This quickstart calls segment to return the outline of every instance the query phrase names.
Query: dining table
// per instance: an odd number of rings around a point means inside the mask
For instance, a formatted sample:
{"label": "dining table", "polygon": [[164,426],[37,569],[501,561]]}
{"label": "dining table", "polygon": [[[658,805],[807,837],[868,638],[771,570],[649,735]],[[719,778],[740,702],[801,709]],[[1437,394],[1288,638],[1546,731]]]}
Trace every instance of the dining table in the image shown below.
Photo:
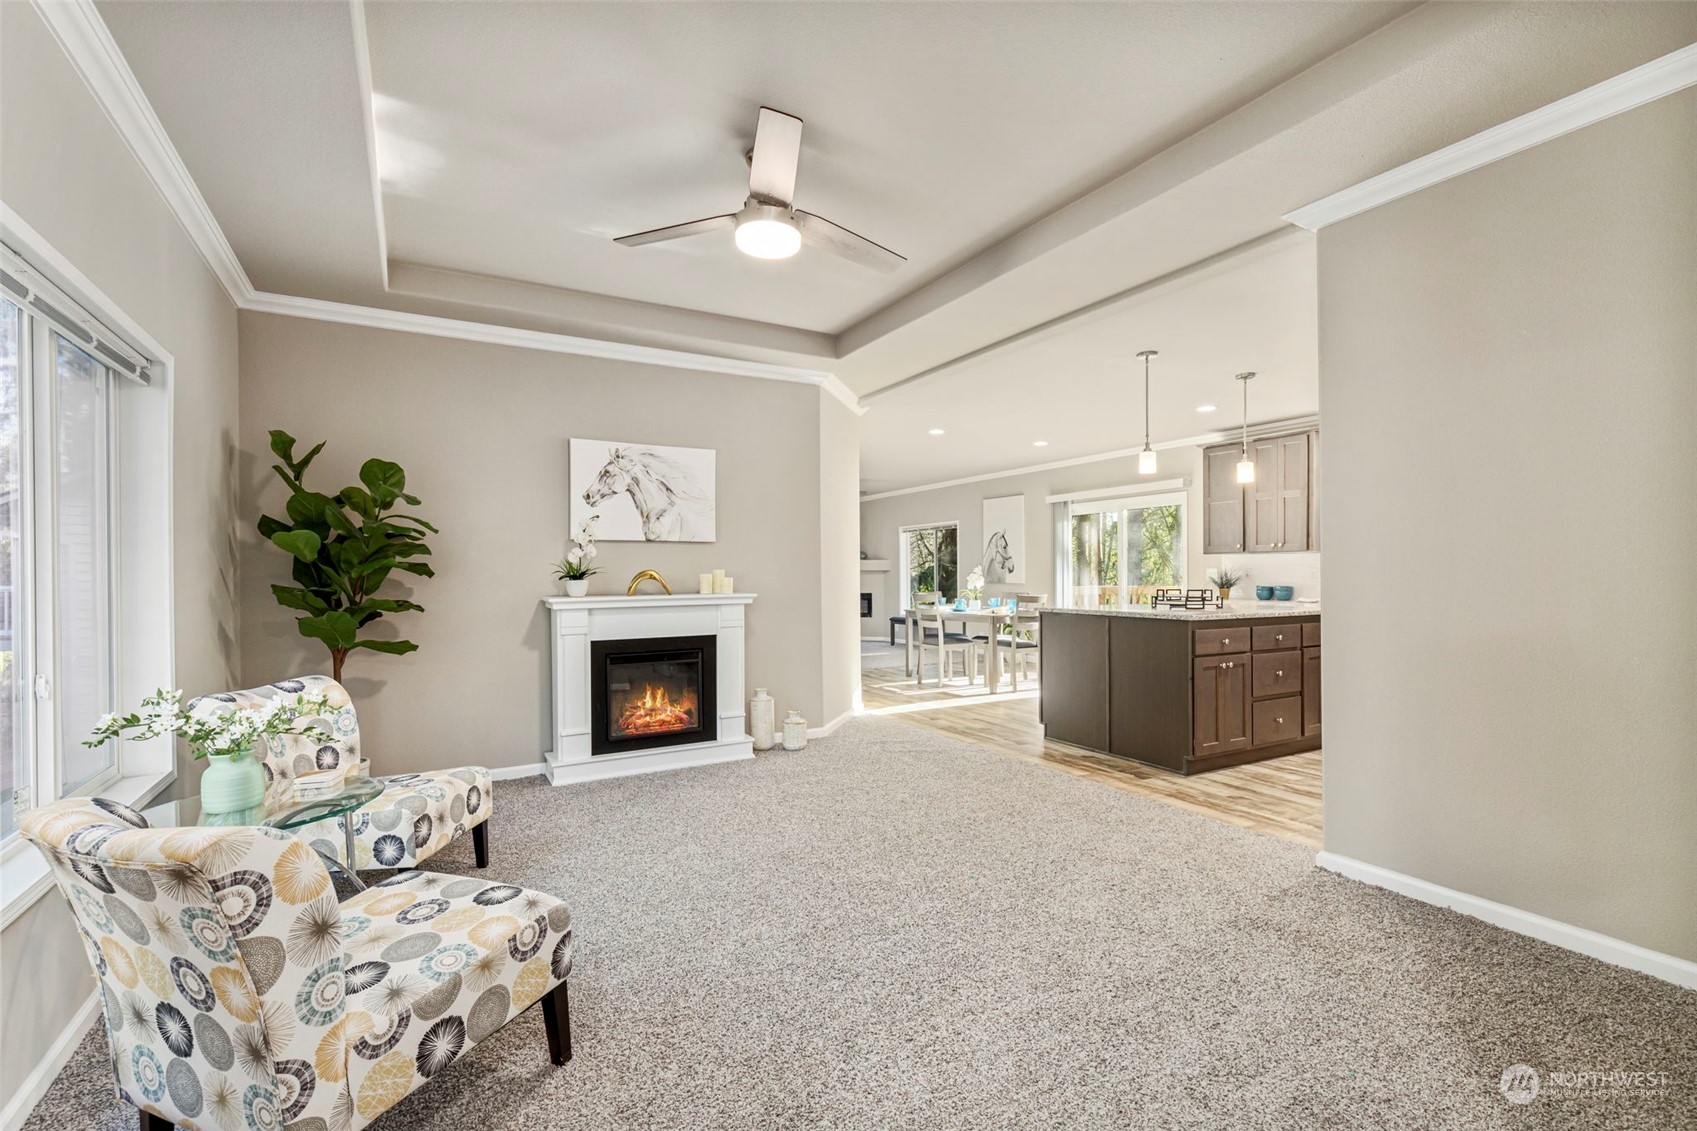
{"label": "dining table", "polygon": [[[1002,625],[1010,623],[1018,613],[1016,608],[1003,605],[999,606],[961,609],[951,605],[938,608],[945,628],[954,623],[960,623],[965,635],[967,625],[984,625],[986,640],[993,641],[998,637]],[[921,631],[918,620],[919,610],[911,608],[907,610],[906,641],[906,673],[913,676],[917,643],[917,633]],[[986,693],[993,693],[999,689],[1002,667],[1001,648],[986,645]]]}

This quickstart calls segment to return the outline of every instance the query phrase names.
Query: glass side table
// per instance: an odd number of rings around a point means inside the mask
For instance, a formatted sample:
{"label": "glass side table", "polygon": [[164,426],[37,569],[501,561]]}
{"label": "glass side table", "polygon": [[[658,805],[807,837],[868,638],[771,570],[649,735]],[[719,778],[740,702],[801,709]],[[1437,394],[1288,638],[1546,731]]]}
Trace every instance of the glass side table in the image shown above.
{"label": "glass side table", "polygon": [[353,865],[357,859],[353,814],[386,790],[387,782],[361,774],[347,778],[338,790],[301,796],[295,792],[293,782],[273,783],[260,804],[244,810],[217,814],[202,813],[198,796],[164,802],[141,811],[152,827],[194,826],[217,827],[265,826],[289,831],[329,819],[341,818],[347,863],[314,848],[327,865],[344,876],[359,891],[366,890]]}

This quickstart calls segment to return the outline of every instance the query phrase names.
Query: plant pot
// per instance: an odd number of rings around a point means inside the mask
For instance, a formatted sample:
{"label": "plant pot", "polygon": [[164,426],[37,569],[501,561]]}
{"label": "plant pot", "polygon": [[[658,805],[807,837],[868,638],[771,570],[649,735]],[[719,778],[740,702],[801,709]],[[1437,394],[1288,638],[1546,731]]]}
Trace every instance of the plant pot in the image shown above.
{"label": "plant pot", "polygon": [[569,579],[565,581],[566,595],[570,597],[585,597],[588,592],[588,578],[582,579]]}
{"label": "plant pot", "polygon": [[258,806],[264,800],[266,781],[264,766],[251,749],[222,754],[211,754],[206,758],[207,764],[200,781],[201,809],[204,814],[226,814]]}
{"label": "plant pot", "polygon": [[1233,589],[1233,586],[1218,586],[1219,597],[1223,601],[1230,600]]}

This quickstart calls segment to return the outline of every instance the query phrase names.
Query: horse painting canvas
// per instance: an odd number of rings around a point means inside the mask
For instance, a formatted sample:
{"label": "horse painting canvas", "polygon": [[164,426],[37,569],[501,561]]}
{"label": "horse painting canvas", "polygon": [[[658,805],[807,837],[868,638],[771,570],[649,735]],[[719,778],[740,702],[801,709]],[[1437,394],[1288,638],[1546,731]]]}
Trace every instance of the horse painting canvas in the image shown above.
{"label": "horse painting canvas", "polygon": [[572,528],[592,514],[600,515],[595,529],[598,539],[612,541],[677,541],[710,542],[716,539],[715,450],[573,438],[570,445],[571,511],[569,518]]}
{"label": "horse painting canvas", "polygon": [[1025,583],[1024,510],[1024,495],[1015,495],[983,500],[984,549],[980,565],[987,585],[1011,585]]}

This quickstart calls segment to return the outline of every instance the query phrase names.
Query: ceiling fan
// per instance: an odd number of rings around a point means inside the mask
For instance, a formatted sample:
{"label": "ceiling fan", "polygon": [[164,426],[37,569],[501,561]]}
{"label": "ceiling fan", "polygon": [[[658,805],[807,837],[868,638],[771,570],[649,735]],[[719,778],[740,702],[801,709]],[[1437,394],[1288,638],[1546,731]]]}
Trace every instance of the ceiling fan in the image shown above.
{"label": "ceiling fan", "polygon": [[802,242],[881,271],[891,271],[906,262],[905,257],[819,216],[794,208],[793,203],[803,121],[798,118],[767,107],[760,107],[754,147],[749,155],[750,173],[748,196],[741,211],[618,237],[615,242],[631,247],[683,238],[734,227],[736,246],[747,255],[764,259],[782,259],[795,255]]}

